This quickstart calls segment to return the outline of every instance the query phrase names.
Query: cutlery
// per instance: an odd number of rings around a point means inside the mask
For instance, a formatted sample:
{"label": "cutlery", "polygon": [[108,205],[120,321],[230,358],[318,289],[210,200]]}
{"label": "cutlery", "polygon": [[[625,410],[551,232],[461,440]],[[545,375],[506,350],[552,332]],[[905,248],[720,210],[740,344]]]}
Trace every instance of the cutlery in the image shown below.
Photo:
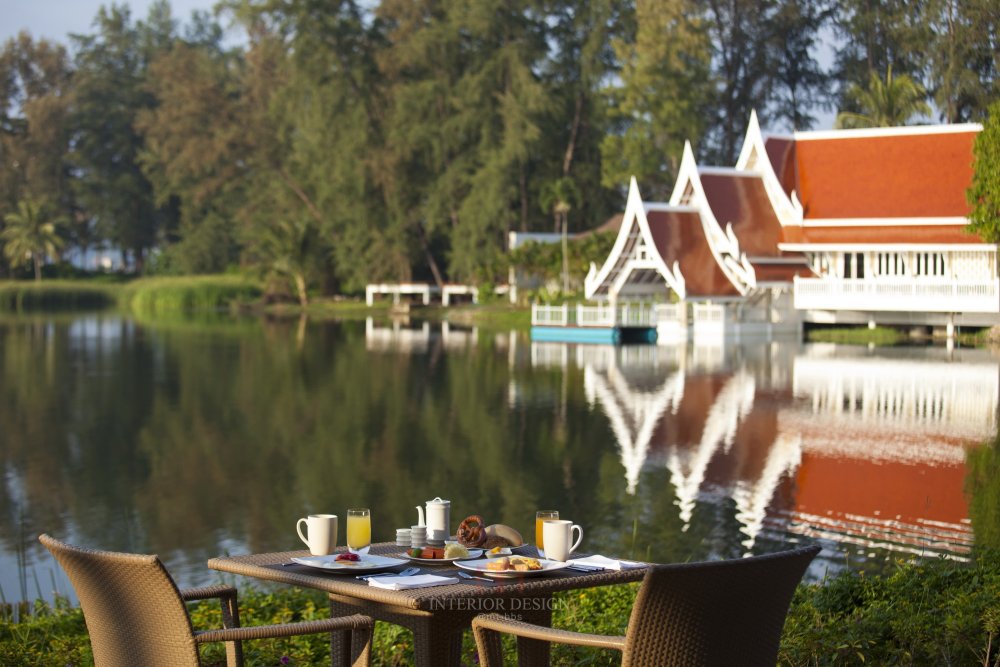
{"label": "cutlery", "polygon": [[606,568],[600,566],[580,565],[574,564],[566,567],[566,569],[582,572],[593,572],[604,571]]}
{"label": "cutlery", "polygon": [[471,575],[464,571],[458,571],[457,574],[460,577],[465,579],[485,581],[491,583],[496,583],[493,579]]}
{"label": "cutlery", "polygon": [[400,577],[405,576],[410,576],[419,573],[420,569],[415,567],[409,567],[397,573],[375,573],[360,575],[354,578],[361,580],[366,580],[372,577],[381,576],[396,576]]}

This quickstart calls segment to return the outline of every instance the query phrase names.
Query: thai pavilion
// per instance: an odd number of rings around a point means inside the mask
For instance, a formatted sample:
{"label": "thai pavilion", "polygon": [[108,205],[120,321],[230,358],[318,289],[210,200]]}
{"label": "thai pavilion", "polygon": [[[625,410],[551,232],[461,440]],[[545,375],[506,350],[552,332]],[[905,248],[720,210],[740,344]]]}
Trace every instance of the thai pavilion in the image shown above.
{"label": "thai pavilion", "polygon": [[1000,323],[1000,281],[997,270],[997,247],[966,231],[970,209],[965,194],[973,175],[973,145],[981,125],[969,124],[803,132],[764,136],[753,113],[736,167],[699,167],[689,143],[685,145],[678,177],[669,202],[644,202],[633,178],[619,235],[603,266],[592,265],[584,284],[586,297],[619,309],[619,304],[658,300],[654,316],[662,339],[704,334],[799,332],[803,322],[945,326],[951,335],[954,325],[987,326]]}

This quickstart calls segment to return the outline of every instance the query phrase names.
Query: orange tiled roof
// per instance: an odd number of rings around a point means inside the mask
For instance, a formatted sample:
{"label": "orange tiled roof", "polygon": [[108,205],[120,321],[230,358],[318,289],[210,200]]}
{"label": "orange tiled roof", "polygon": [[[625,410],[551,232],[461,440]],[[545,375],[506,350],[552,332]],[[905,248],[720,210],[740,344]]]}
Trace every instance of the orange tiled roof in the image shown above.
{"label": "orange tiled roof", "polygon": [[795,190],[804,209],[804,219],[967,216],[970,208],[964,196],[973,176],[973,145],[977,132],[969,131],[890,134],[883,136],[852,136],[812,139],[797,137],[791,153],[780,143],[788,139],[770,139],[767,151],[782,184],[791,182],[789,159],[794,162]]}
{"label": "orange tiled roof", "polygon": [[672,269],[674,262],[678,262],[684,280],[688,298],[697,297],[739,297],[739,291],[717,264],[705,236],[700,215],[693,211],[648,211],[646,215],[656,248],[667,267]]}

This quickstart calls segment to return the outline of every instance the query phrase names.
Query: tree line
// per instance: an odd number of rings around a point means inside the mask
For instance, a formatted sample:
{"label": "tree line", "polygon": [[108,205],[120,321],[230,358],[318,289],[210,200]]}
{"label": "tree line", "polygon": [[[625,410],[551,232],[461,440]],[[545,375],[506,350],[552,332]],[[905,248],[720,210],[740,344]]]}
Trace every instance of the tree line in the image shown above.
{"label": "tree line", "polygon": [[[635,175],[651,199],[669,196],[684,140],[691,140],[704,163],[732,164],[753,108],[768,129],[811,129],[822,110],[837,110],[844,125],[903,124],[920,119],[949,122],[985,119],[989,104],[1000,98],[1000,6],[993,0],[630,0],[228,0],[181,23],[162,0],[137,20],[123,4],[100,8],[89,31],[59,44],[21,32],[0,50],[0,274],[18,276],[73,248],[114,247],[141,273],[211,273],[237,266],[258,272],[280,291],[354,292],[373,280],[500,281],[505,274],[505,242],[509,231],[578,231],[595,227],[620,210],[629,176]],[[241,35],[236,45],[224,39],[226,25]]]}

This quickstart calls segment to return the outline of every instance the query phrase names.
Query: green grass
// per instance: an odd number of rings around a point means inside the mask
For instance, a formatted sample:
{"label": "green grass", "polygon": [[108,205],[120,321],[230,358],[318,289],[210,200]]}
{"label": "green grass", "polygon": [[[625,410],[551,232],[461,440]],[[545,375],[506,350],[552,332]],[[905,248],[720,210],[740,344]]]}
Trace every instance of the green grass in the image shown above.
{"label": "green grass", "polygon": [[228,310],[239,304],[258,300],[262,293],[260,284],[254,280],[237,275],[212,275],[203,276],[141,278],[129,283],[122,289],[120,303],[135,313],[146,317],[187,312]]}
{"label": "green grass", "polygon": [[871,329],[864,327],[854,327],[852,328],[824,328],[812,329],[807,332],[807,339],[811,342],[823,342],[844,344],[863,345],[873,344],[879,346],[888,346],[900,344],[906,340],[906,334],[896,329],[884,327],[878,327]]}
{"label": "green grass", "polygon": [[[1000,665],[1000,552],[983,552],[971,565],[942,560],[921,564],[898,563],[895,571],[884,577],[853,573],[837,575],[820,584],[799,585],[785,627],[779,658],[780,665],[982,665],[989,667]],[[61,600],[54,605],[37,603],[32,614],[16,623],[8,613],[0,619],[0,664],[65,666],[93,664],[82,613]],[[557,627],[598,634],[623,633],[638,585],[627,585],[560,593],[555,596],[553,623]],[[241,592],[241,614],[244,626],[324,618],[329,611],[321,593],[284,588],[268,592],[244,588]],[[247,665],[325,665],[329,660],[327,638],[316,636],[247,642]],[[374,665],[409,665],[413,660],[412,634],[396,626],[378,623],[374,644]],[[553,665],[613,665],[619,662],[614,652],[559,646],[553,652]],[[206,601],[190,605],[194,628],[221,627],[218,603]],[[209,645],[202,649],[203,665],[223,664],[223,645]],[[474,664],[474,646],[469,632],[465,634],[464,664]],[[512,641],[506,645],[511,661],[514,655]]]}

